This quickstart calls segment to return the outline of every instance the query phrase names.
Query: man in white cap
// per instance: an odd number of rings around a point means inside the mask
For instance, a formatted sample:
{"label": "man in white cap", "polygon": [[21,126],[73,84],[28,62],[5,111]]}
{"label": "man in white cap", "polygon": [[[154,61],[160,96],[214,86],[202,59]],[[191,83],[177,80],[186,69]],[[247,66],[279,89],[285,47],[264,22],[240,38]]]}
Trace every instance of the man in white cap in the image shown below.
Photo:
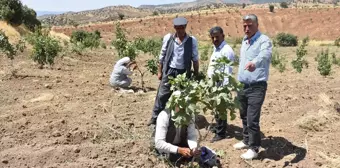
{"label": "man in white cap", "polygon": [[168,76],[175,77],[180,74],[186,73],[188,78],[192,77],[191,76],[191,68],[193,64],[194,76],[198,75],[199,68],[198,45],[196,38],[187,34],[185,30],[188,22],[184,17],[178,17],[173,20],[174,28],[176,32],[175,34],[169,34],[165,35],[163,39],[163,43],[159,60],[158,69],[158,79],[161,80],[155,101],[152,117],[149,122],[148,126],[156,124],[158,114],[165,108],[167,102],[171,95],[170,87]]}
{"label": "man in white cap", "polygon": [[137,68],[137,66],[135,62],[130,60],[130,58],[129,57],[125,57],[121,59],[115,64],[115,65],[112,73],[110,77],[110,85],[114,87],[124,88],[128,88],[131,84],[132,83],[132,79],[127,76],[132,74],[132,72],[130,70],[131,67],[133,70]]}

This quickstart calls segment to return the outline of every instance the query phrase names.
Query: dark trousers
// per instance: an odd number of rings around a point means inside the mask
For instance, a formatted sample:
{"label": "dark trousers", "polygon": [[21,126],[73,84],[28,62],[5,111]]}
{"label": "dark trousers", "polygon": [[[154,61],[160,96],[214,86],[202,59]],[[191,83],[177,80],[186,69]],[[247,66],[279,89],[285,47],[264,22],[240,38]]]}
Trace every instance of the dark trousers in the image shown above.
{"label": "dark trousers", "polygon": [[169,76],[176,77],[177,77],[177,75],[185,73],[186,71],[185,69],[181,70],[172,68],[169,68],[167,73],[165,74],[163,73],[162,79],[159,86],[153,110],[152,117],[154,119],[156,119],[161,111],[165,109],[166,104],[172,93],[171,89],[170,91],[171,86],[169,83]]}
{"label": "dark trousers", "polygon": [[243,91],[242,89],[238,94],[238,98],[240,102],[240,115],[242,120],[243,128],[243,141],[244,143],[249,145],[250,148],[258,152],[259,148],[261,145],[260,123],[260,118],[261,108],[265,98],[267,87],[267,83],[265,82],[256,82],[258,83],[250,84],[245,84]]}
{"label": "dark trousers", "polygon": [[216,113],[215,117],[216,123],[215,131],[216,135],[217,135],[221,137],[225,137],[226,135],[227,120],[224,120],[220,119],[218,115]]}

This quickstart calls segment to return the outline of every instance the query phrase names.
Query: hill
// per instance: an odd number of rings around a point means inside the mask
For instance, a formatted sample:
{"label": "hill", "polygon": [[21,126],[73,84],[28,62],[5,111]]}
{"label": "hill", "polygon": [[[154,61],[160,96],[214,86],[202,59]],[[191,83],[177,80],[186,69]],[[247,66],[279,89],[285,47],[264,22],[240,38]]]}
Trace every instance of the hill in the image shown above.
{"label": "hill", "polygon": [[100,8],[102,9],[91,10],[79,12],[71,12],[60,14],[61,15],[43,16],[39,17],[39,19],[43,22],[41,23],[52,25],[64,25],[74,23],[74,22],[78,24],[84,24],[94,22],[105,22],[109,21],[118,20],[120,14],[124,15],[124,18],[133,18],[144,17],[152,14],[152,11],[143,9],[136,8],[129,6],[109,6],[111,7]]}
{"label": "hill", "polygon": [[37,15],[38,16],[55,15],[66,13],[66,11],[36,11]]}
{"label": "hill", "polygon": [[[170,13],[177,13],[195,11],[207,9],[211,9],[240,6],[241,8],[241,4],[258,4],[271,3],[288,2],[288,0],[195,0],[197,1],[157,5],[142,5],[137,8],[130,6],[111,6],[99,9],[77,12],[70,12],[57,15],[48,15],[40,16],[39,18],[44,24],[61,26],[60,25],[88,24],[86,23],[104,22],[118,20],[120,19],[119,15],[121,14],[124,15],[124,18],[141,18],[147,16],[153,15],[153,12],[156,11],[161,14]],[[319,0],[320,3],[332,3],[334,0]],[[296,0],[293,2],[310,2],[303,0]]]}
{"label": "hill", "polygon": [[[294,34],[302,38],[308,35],[311,39],[320,40],[334,40],[339,36],[340,28],[340,22],[335,22],[330,18],[336,18],[340,12],[340,8],[321,8],[299,9],[276,9],[274,13],[269,12],[267,8],[261,9],[253,9],[225,8],[212,11],[208,10],[199,12],[177,14],[180,16],[185,16],[189,22],[187,29],[188,32],[201,40],[209,40],[208,31],[212,26],[220,25],[225,31],[226,37],[231,38],[238,38],[244,36],[241,18],[241,16],[250,13],[256,14],[259,18],[260,30],[264,33],[274,37],[277,33],[286,32]],[[121,21],[121,24],[128,33],[129,38],[142,37],[161,37],[170,32],[173,32],[172,21],[176,14],[172,15],[166,15],[150,17],[139,19]],[[113,22],[108,23],[92,24],[81,26],[77,28],[73,27],[62,27],[58,26],[51,28],[57,32],[69,35],[76,30],[84,30],[92,32],[96,30],[100,31],[105,41],[110,42],[114,36],[115,26]]]}

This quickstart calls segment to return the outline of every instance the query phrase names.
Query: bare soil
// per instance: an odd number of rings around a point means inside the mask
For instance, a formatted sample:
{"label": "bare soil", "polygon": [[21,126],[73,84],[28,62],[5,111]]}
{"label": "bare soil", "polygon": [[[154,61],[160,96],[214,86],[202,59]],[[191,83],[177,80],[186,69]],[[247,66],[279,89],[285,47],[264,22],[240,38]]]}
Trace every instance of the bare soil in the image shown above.
{"label": "bare soil", "polygon": [[[150,116],[159,82],[156,77],[146,73],[145,77],[146,85],[149,89],[147,93],[138,92],[130,94],[117,92],[109,86],[108,81],[114,62],[118,59],[114,50],[97,50],[89,52],[84,56],[70,55],[57,59],[53,68],[38,69],[36,65],[30,60],[27,53],[18,56],[13,63],[18,71],[16,77],[10,77],[9,59],[1,57],[0,66],[0,167],[73,167],[146,167],[167,167],[155,158],[149,148],[151,130],[146,125]],[[261,128],[263,139],[263,148],[259,159],[248,162],[241,160],[239,156],[245,151],[235,151],[231,146],[241,139],[241,122],[239,118],[229,122],[228,130],[234,137],[213,144],[209,143],[212,133],[202,143],[223,154],[222,159],[223,167],[237,168],[258,167],[296,167],[303,168],[326,167],[339,167],[340,152],[338,148],[340,144],[339,137],[340,116],[334,107],[336,102],[340,102],[339,67],[334,66],[330,77],[321,77],[316,68],[318,63],[313,60],[316,54],[327,47],[309,47],[308,61],[311,65],[300,74],[296,73],[291,67],[290,62],[295,56],[295,48],[279,48],[280,53],[287,56],[288,63],[286,72],[280,73],[276,69],[271,68],[269,83],[266,99],[262,109]],[[140,77],[137,72],[133,77],[133,86],[140,87]],[[144,55],[137,61],[141,68],[150,56]],[[331,52],[339,53],[339,48],[331,47]],[[203,135],[208,131],[201,130]],[[208,119],[212,116],[206,115]]]}

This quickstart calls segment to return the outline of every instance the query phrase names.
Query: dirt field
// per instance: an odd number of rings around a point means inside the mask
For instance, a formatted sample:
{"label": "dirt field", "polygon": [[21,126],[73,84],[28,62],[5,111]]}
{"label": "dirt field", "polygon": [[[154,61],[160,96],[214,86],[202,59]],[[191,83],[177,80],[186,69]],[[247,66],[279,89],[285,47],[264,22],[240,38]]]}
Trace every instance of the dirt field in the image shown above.
{"label": "dirt field", "polygon": [[[146,85],[150,90],[146,93],[122,94],[115,91],[108,84],[109,77],[114,62],[117,58],[113,50],[98,50],[83,56],[70,55],[57,59],[53,69],[39,69],[28,57],[28,53],[23,54],[14,59],[14,64],[18,71],[18,78],[10,78],[8,69],[9,61],[2,56],[0,60],[0,167],[22,167],[26,168],[51,167],[108,167],[167,167],[153,156],[149,148],[150,127],[145,126],[150,116],[158,83],[156,76],[146,75]],[[286,55],[288,59],[287,70],[281,74],[275,69],[271,68],[268,90],[261,117],[261,130],[263,134],[263,148],[259,159],[247,163],[241,160],[239,156],[243,151],[235,151],[231,146],[240,139],[241,122],[239,118],[230,122],[229,130],[235,137],[228,139],[212,144],[208,142],[212,137],[211,133],[203,143],[221,153],[224,168],[273,167],[297,167],[302,168],[327,167],[331,168],[340,167],[340,144],[339,138],[340,115],[334,108],[335,102],[340,102],[339,67],[334,66],[330,77],[322,77],[316,69],[317,63],[313,60],[317,53],[327,47],[320,47],[310,46],[308,57],[311,66],[298,75],[292,68],[290,62],[295,55],[295,48],[279,48],[280,53]],[[133,76],[134,86],[140,87],[138,75]],[[144,65],[148,56],[140,57],[139,64]],[[340,48],[331,47],[331,52],[337,53],[338,57]],[[207,130],[200,130],[204,135]]]}

